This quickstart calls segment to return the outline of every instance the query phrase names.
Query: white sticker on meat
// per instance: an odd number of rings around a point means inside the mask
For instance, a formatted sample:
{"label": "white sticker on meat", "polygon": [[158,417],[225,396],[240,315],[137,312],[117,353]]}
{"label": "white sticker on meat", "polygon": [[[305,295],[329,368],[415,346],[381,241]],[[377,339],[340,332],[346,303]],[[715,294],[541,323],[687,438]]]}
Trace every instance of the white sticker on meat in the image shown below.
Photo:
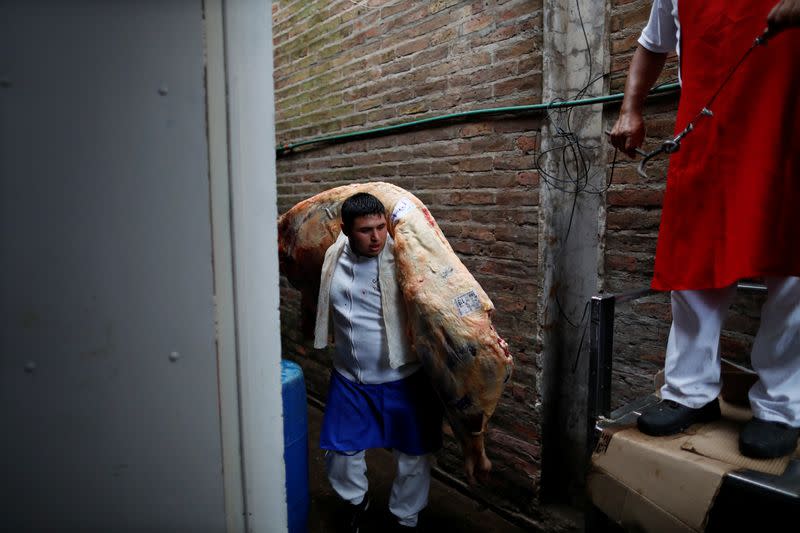
{"label": "white sticker on meat", "polygon": [[401,198],[396,204],[391,216],[392,222],[395,223],[399,220],[403,218],[406,214],[417,207],[407,198]]}
{"label": "white sticker on meat", "polygon": [[481,305],[477,294],[474,289],[459,296],[454,299],[454,303],[460,316],[464,316],[481,309]]}

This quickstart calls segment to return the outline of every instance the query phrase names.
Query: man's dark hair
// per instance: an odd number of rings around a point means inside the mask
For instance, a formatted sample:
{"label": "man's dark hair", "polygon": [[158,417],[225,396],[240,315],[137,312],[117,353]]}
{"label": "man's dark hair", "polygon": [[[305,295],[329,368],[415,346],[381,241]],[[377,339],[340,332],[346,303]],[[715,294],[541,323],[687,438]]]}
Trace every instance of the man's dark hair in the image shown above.
{"label": "man's dark hair", "polygon": [[341,208],[341,216],[344,229],[347,233],[352,227],[354,220],[359,217],[376,214],[381,215],[385,215],[385,207],[376,197],[368,193],[360,192],[346,199]]}

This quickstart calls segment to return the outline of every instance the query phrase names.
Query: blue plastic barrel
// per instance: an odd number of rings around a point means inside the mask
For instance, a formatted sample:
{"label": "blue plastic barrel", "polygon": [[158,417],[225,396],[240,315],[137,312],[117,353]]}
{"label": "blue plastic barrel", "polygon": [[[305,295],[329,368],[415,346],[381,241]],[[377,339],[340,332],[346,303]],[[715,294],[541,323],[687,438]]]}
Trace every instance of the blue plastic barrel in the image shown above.
{"label": "blue plastic barrel", "polygon": [[306,393],[302,369],[298,364],[287,360],[281,360],[281,369],[284,431],[284,456],[286,472],[286,484],[289,533],[306,533],[310,499],[309,489],[308,450],[308,430]]}

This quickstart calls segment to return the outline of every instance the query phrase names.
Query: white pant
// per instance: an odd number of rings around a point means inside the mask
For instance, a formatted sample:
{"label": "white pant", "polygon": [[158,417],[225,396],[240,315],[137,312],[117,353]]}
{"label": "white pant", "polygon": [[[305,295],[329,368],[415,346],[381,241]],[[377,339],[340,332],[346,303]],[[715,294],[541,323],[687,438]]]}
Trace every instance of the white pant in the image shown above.
{"label": "white pant", "polygon": [[[394,455],[397,461],[398,469],[392,488],[389,503],[389,509],[402,525],[414,527],[417,523],[419,512],[427,505],[431,478],[430,473],[433,455],[410,456],[395,450]],[[331,451],[326,452],[326,463],[329,481],[339,496],[352,504],[360,504],[368,490],[367,469],[364,450],[357,452],[345,454]]]}
{"label": "white pant", "polygon": [[[719,343],[721,328],[729,306],[736,292],[736,286],[721,289],[672,291],[672,309],[673,321],[668,340],[665,367],[665,383],[661,390],[662,397],[696,409],[711,401],[719,395],[721,389]],[[800,426],[800,277],[768,277],[766,281],[769,295],[762,308],[760,325],[751,353],[752,365],[760,379],[749,391],[749,399],[754,416],[763,420],[781,422],[796,427]]]}

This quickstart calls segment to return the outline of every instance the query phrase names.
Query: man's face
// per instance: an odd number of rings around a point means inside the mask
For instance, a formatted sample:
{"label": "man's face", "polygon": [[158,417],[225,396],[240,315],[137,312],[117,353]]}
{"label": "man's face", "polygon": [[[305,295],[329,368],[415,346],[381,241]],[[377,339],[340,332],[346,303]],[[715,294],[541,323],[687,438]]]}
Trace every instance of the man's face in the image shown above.
{"label": "man's face", "polygon": [[385,216],[382,214],[372,214],[355,218],[349,232],[345,232],[349,239],[350,246],[358,255],[370,257],[375,257],[380,254],[384,247],[386,242],[388,230]]}

